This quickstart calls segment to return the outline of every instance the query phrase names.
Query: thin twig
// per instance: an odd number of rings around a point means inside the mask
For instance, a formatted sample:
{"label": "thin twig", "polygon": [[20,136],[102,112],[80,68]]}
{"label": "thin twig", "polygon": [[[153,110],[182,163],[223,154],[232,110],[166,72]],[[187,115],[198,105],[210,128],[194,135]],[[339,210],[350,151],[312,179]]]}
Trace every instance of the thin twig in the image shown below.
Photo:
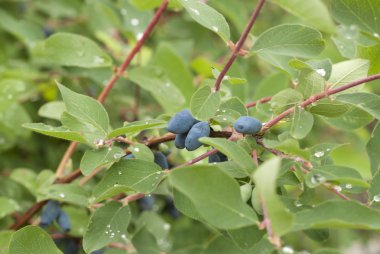
{"label": "thin twig", "polygon": [[281,246],[281,242],[280,237],[276,235],[272,229],[268,211],[264,200],[260,194],[259,196],[264,218],[262,222],[259,227],[261,229],[265,228],[266,229],[269,241],[277,248],[280,248]]}
{"label": "thin twig", "polygon": [[221,84],[226,74],[234,62],[246,40],[249,34],[249,33],[253,26],[266,0],[259,0],[254,11],[253,12],[247,25],[235,47],[228,61],[220,73],[215,83],[214,88],[215,91],[219,91],[220,89]]}

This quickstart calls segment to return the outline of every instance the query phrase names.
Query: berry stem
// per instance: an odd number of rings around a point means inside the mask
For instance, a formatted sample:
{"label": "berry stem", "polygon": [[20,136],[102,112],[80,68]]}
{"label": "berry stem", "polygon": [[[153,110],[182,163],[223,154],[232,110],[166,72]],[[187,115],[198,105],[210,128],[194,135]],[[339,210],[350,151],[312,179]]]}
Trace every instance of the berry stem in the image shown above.
{"label": "berry stem", "polygon": [[246,27],[237,43],[232,52],[229,59],[224,67],[220,73],[215,83],[214,88],[215,92],[219,91],[224,77],[234,62],[245,42],[260,12],[266,1],[267,0],[259,0],[254,11],[253,12]]}

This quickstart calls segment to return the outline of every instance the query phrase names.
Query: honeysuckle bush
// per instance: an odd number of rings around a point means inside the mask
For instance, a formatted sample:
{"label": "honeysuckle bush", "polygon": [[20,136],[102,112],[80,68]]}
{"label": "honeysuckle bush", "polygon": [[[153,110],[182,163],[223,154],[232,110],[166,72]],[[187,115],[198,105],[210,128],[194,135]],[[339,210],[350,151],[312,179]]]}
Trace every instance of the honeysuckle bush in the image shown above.
{"label": "honeysuckle bush", "polygon": [[[377,123],[380,116],[380,63],[380,0],[272,0],[268,1],[192,0],[81,0],[58,1],[54,0],[14,1],[2,0],[0,5],[0,167],[2,175],[0,193],[0,254],[105,253],[235,254],[246,253],[343,253],[355,241],[364,243],[376,237],[380,229],[380,128]],[[170,117],[186,108],[196,120],[210,124],[210,134],[198,139],[203,145],[194,151],[175,148],[175,135],[166,129]],[[263,123],[261,131],[254,135],[238,133],[233,127],[237,118],[250,115]]]}

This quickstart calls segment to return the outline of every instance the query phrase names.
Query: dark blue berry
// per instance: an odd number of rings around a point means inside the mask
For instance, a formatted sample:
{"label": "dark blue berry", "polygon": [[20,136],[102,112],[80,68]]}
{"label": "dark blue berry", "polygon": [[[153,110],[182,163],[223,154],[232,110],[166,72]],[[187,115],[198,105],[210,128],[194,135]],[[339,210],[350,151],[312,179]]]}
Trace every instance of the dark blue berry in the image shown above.
{"label": "dark blue berry", "polygon": [[228,160],[227,156],[220,152],[218,152],[209,156],[208,161],[210,163],[216,163],[223,162]]}
{"label": "dark blue berry", "polygon": [[146,196],[138,200],[138,202],[140,209],[144,211],[148,210],[152,210],[154,205],[155,199],[155,197],[150,195]]}
{"label": "dark blue berry", "polygon": [[247,116],[243,116],[239,118],[238,118],[234,125],[234,128],[237,132],[245,134],[254,134],[258,133],[261,129],[262,127],[262,123],[258,120],[255,118]]}
{"label": "dark blue berry", "polygon": [[136,157],[131,153],[123,157],[123,159],[132,159]]}
{"label": "dark blue berry", "polygon": [[167,127],[168,131],[174,133],[178,134],[182,134],[188,132],[190,129],[197,121],[198,120],[194,119],[189,110],[182,110],[174,115],[170,120]]}
{"label": "dark blue berry", "polygon": [[165,196],[165,205],[164,210],[169,213],[169,214],[172,218],[177,219],[180,217],[180,213],[176,207],[175,208],[173,200],[172,198],[167,196],[166,198]]}
{"label": "dark blue berry", "polygon": [[97,250],[90,253],[91,254],[103,254],[103,250]]}
{"label": "dark blue berry", "polygon": [[185,147],[185,142],[187,135],[187,133],[182,133],[184,134],[177,134],[175,138],[175,142],[174,142],[176,147],[179,149],[184,149]]}
{"label": "dark blue berry", "polygon": [[168,162],[166,157],[162,152],[158,151],[154,151],[154,162],[159,165],[162,169],[168,169],[169,167]]}
{"label": "dark blue berry", "polygon": [[58,225],[61,227],[64,232],[69,232],[71,229],[71,225],[70,220],[66,212],[62,210],[61,210],[58,216],[57,221]]}
{"label": "dark blue berry", "polygon": [[40,225],[41,227],[45,228],[51,225],[54,220],[58,217],[61,210],[60,207],[60,203],[57,201],[51,200],[47,202],[42,211]]}
{"label": "dark blue berry", "polygon": [[201,146],[203,144],[197,140],[202,137],[208,137],[210,134],[210,127],[208,123],[206,122],[200,122],[195,124],[194,124],[192,128],[190,130],[186,138],[185,142],[185,146],[187,150],[191,151],[195,150]]}

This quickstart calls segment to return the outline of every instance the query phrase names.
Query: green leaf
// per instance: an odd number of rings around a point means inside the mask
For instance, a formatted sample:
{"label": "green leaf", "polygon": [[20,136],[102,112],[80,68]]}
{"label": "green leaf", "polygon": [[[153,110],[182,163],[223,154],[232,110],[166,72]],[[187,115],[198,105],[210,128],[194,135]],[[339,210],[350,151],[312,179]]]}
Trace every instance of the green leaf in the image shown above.
{"label": "green leaf", "polygon": [[379,220],[380,212],[376,210],[367,207],[354,201],[331,200],[323,203],[314,208],[301,211],[295,214],[295,222],[292,231],[297,231],[312,228],[344,228],[365,229],[380,230],[380,222]]}
{"label": "green leaf", "polygon": [[183,94],[187,101],[189,101],[195,89],[193,82],[193,78],[183,59],[182,59],[171,45],[167,43],[161,43],[156,50],[153,60],[154,64],[160,66],[164,71],[169,78],[173,83],[181,92]]}
{"label": "green leaf", "polygon": [[373,175],[373,177],[370,183],[370,186],[368,190],[369,201],[371,202],[373,202],[371,201],[380,202],[380,170],[378,169]]}
{"label": "green leaf", "polygon": [[309,74],[308,70],[309,72],[313,70],[321,76],[326,80],[330,78],[332,70],[332,63],[330,59],[329,58],[318,60],[313,60],[303,61],[295,58],[290,60],[288,64],[293,68],[297,69],[301,71],[305,71],[305,74]]}
{"label": "green leaf", "polygon": [[220,93],[218,92],[213,92],[210,86],[206,85],[204,85],[196,91],[193,95],[191,99],[190,105],[190,109],[194,117],[200,120],[207,120],[215,115],[215,114],[219,107],[220,103]]}
{"label": "green leaf", "polygon": [[111,138],[116,137],[122,135],[131,135],[142,131],[145,130],[157,128],[165,128],[167,123],[166,121],[158,120],[154,119],[150,119],[150,120],[137,121],[130,123],[126,123],[123,127],[115,129],[108,134],[108,137]]}
{"label": "green leaf", "polygon": [[13,169],[11,174],[10,177],[14,181],[19,183],[29,190],[34,196],[36,193],[37,186],[36,185],[36,179],[37,175],[36,174],[33,170],[24,168],[16,168],[18,169]]}
{"label": "green leaf", "polygon": [[299,79],[299,83],[296,88],[296,90],[303,94],[304,98],[309,98],[310,96],[318,93],[324,91],[325,87],[325,80],[323,76],[326,75],[326,71],[323,69],[318,69],[324,71],[320,75],[317,71],[311,70],[302,70],[300,73]]}
{"label": "green leaf", "polygon": [[248,111],[243,102],[237,97],[233,97],[229,99],[221,104],[218,112],[220,113],[220,111],[226,110],[228,109],[233,110],[237,112],[242,116],[244,116],[248,115]]}
{"label": "green leaf", "polygon": [[158,254],[162,253],[162,252],[159,248],[156,240],[152,234],[144,227],[142,227],[133,235],[132,242],[133,245],[137,251],[137,253]]}
{"label": "green leaf", "polygon": [[131,145],[130,151],[132,152],[136,159],[144,160],[152,162],[154,161],[154,155],[153,153],[147,145],[137,143],[132,146]]}
{"label": "green leaf", "polygon": [[94,189],[93,193],[96,198],[96,203],[107,198],[126,191],[134,190],[134,191],[146,194],[151,193],[157,186],[164,176],[162,169],[155,163],[137,159],[133,159],[129,160],[121,160],[117,163],[113,164],[104,177]]}
{"label": "green leaf", "polygon": [[192,200],[182,193],[176,189],[174,187],[173,192],[173,199],[175,206],[180,212],[189,217],[196,220],[203,221],[204,221],[198,211]]}
{"label": "green leaf", "polygon": [[246,227],[232,230],[228,230],[227,233],[233,242],[240,248],[244,250],[248,250],[250,249],[254,246],[262,239],[265,232],[261,230],[256,226],[248,226],[250,227]]}
{"label": "green leaf", "polygon": [[379,43],[374,45],[366,47],[362,46],[359,45],[358,49],[358,53],[360,57],[364,59],[368,59],[370,62],[370,67],[368,73],[370,75],[380,73],[380,63],[378,60],[380,57],[380,45]]}
{"label": "green leaf", "polygon": [[71,225],[70,236],[78,237],[82,238],[88,224],[90,216],[88,212],[88,208],[86,207],[70,206],[65,206],[61,207],[67,214],[69,216]]}
{"label": "green leaf", "polygon": [[[329,89],[341,86],[357,80],[366,77],[369,69],[369,64],[368,60],[358,59],[354,59],[352,60],[345,61],[333,65],[332,69],[332,73],[329,82]],[[353,92],[353,89],[348,90]]]}
{"label": "green leaf", "polygon": [[89,198],[88,193],[86,190],[79,186],[75,184],[55,184],[40,190],[40,192],[41,198],[39,198],[40,202],[41,200],[52,199],[57,200],[61,202],[65,202],[81,206],[87,206],[89,203]]}
{"label": "green leaf", "polygon": [[282,112],[298,103],[303,101],[303,97],[301,93],[292,89],[288,88],[288,89],[283,90],[273,96],[270,102],[271,107],[272,107],[275,112]]}
{"label": "green leaf", "polygon": [[240,193],[240,188],[236,181],[228,175],[220,170],[216,167],[211,165],[195,165],[176,169],[170,172],[169,179],[175,189],[181,192],[191,200],[199,213],[206,221],[217,228],[228,229],[234,229],[246,226],[257,224],[257,216],[249,206],[243,202]]}
{"label": "green leaf", "polygon": [[226,43],[230,41],[230,29],[228,24],[226,20],[223,15],[218,12],[214,9],[202,2],[195,0],[180,0],[180,2],[189,14],[196,22],[218,34]]}
{"label": "green leaf", "polygon": [[346,58],[350,58],[351,59],[356,57],[357,55],[357,41],[359,38],[359,32],[356,26],[352,25],[350,26],[340,26],[338,27],[336,35],[331,38],[341,55]]}
{"label": "green leaf", "polygon": [[379,168],[380,164],[380,158],[379,154],[380,148],[380,124],[377,124],[374,129],[368,142],[366,148],[368,156],[370,161],[371,167],[371,172],[373,176],[375,175]]}
{"label": "green leaf", "polygon": [[72,141],[76,141],[82,143],[87,143],[87,141],[80,133],[72,131],[63,126],[57,127],[46,125],[42,123],[28,123],[21,125],[24,127],[41,134],[53,137]]}
{"label": "green leaf", "polygon": [[351,94],[343,94],[336,96],[337,100],[343,102],[351,104],[367,112],[377,119],[380,119],[380,97],[374,94],[370,93],[355,93]]}
{"label": "green leaf", "polygon": [[237,164],[246,175],[247,176],[251,176],[256,167],[252,159],[249,155],[244,149],[234,142],[227,140],[223,138],[210,138],[204,137],[199,139],[199,141],[205,144],[210,145],[214,147],[231,159]]}
{"label": "green leaf", "polygon": [[351,184],[359,187],[368,188],[369,184],[365,181],[364,181],[359,172],[354,169],[348,167],[332,165],[325,165],[325,166],[313,168],[311,172],[306,175],[306,183],[308,187],[313,188],[327,181],[330,181],[339,184]]}
{"label": "green leaf", "polygon": [[12,236],[14,232],[10,230],[4,230],[0,232],[0,254],[8,254],[9,252],[9,246],[11,239]]}
{"label": "green leaf", "polygon": [[314,120],[313,115],[304,109],[296,106],[295,110],[293,114],[292,122],[290,132],[291,136],[295,138],[296,139],[301,139],[305,138],[312,128],[314,123]]}
{"label": "green leaf", "polygon": [[96,100],[90,97],[74,92],[71,90],[60,84],[57,85],[60,91],[68,113],[83,121],[93,126],[93,128],[103,131],[105,133],[107,133],[109,129],[109,121],[108,114],[104,107]]}
{"label": "green leaf", "polygon": [[9,249],[9,253],[16,254],[63,254],[55,245],[49,234],[44,230],[36,226],[31,226],[31,225],[22,228],[13,234],[10,243]]}
{"label": "green leaf", "polygon": [[334,23],[331,18],[328,10],[324,3],[320,0],[310,0],[306,1],[302,0],[271,0],[275,3],[290,13],[297,17],[298,17],[306,22],[310,25],[318,29],[328,33],[332,33],[335,31],[335,27]]}
{"label": "green leaf", "polygon": [[261,34],[257,39],[252,49],[254,53],[269,53],[274,55],[298,57],[308,58],[316,56],[320,54],[324,48],[324,41],[320,32],[312,28],[301,25],[292,25],[286,24],[273,27]]}
{"label": "green leaf", "polygon": [[1,219],[14,212],[20,209],[19,205],[15,202],[15,200],[5,197],[0,197],[0,219]]}
{"label": "green leaf", "polygon": [[380,34],[380,21],[378,18],[378,12],[380,5],[377,0],[335,0],[332,3],[332,13],[335,19],[344,24],[349,25],[357,25],[362,29],[372,34]]}
{"label": "green leaf", "polygon": [[91,253],[91,252],[102,248],[113,242],[125,241],[128,233],[127,230],[131,216],[131,212],[128,206],[123,206],[118,202],[112,201],[107,203],[103,206],[96,210],[91,217],[87,230],[84,235],[83,240],[83,247],[86,253]]}
{"label": "green leaf", "polygon": [[119,160],[119,159],[125,155],[125,153],[123,149],[119,147],[114,146],[111,148],[106,147],[99,149],[91,150],[87,150],[83,156],[80,163],[80,169],[84,176],[89,174],[98,167],[110,163],[112,163]]}
{"label": "green leaf", "polygon": [[140,86],[143,89],[148,91],[167,112],[173,112],[179,109],[186,102],[185,98],[181,92],[165,74],[160,67],[140,67],[132,69],[128,73],[128,78],[133,82]]}
{"label": "green leaf", "polygon": [[352,106],[353,107],[349,107],[348,111],[340,116],[336,118],[325,119],[325,121],[332,125],[332,126],[346,130],[351,130],[359,128],[368,124],[372,121],[373,121],[373,117],[368,113],[356,107]]}
{"label": "green leaf", "polygon": [[322,100],[318,101],[316,105],[309,108],[310,113],[332,118],[334,117],[338,117],[342,115],[348,111],[351,107],[348,105],[344,103],[336,102],[338,101],[327,99]]}
{"label": "green leaf", "polygon": [[275,157],[263,163],[254,174],[254,178],[256,185],[255,189],[257,190],[262,203],[264,203],[271,223],[272,229],[275,234],[279,236],[283,235],[289,231],[293,223],[293,215],[284,206],[280,200],[276,193],[276,181],[280,168],[281,161],[279,158]]}
{"label": "green leaf", "polygon": [[64,102],[60,101],[53,101],[45,104],[39,109],[38,113],[40,116],[56,120],[60,121],[62,113],[66,110]]}
{"label": "green leaf", "polygon": [[144,227],[148,231],[155,237],[157,242],[159,246],[162,245],[163,242],[167,242],[169,236],[171,225],[165,221],[162,217],[155,212],[151,211],[144,211],[137,220],[136,222],[136,226],[137,228]]}
{"label": "green leaf", "polygon": [[252,248],[248,250],[243,250],[239,248],[231,241],[227,238],[222,236],[219,236],[211,241],[204,251],[203,254],[249,254],[257,253],[264,254],[269,254],[273,253],[274,250],[274,246],[270,243],[269,242],[266,237],[264,237]]}
{"label": "green leaf", "polygon": [[37,45],[33,50],[33,56],[39,61],[49,64],[53,64],[65,66],[74,66],[88,68],[96,68],[100,67],[111,66],[112,60],[95,42],[83,36],[69,33],[63,33],[56,33]]}

